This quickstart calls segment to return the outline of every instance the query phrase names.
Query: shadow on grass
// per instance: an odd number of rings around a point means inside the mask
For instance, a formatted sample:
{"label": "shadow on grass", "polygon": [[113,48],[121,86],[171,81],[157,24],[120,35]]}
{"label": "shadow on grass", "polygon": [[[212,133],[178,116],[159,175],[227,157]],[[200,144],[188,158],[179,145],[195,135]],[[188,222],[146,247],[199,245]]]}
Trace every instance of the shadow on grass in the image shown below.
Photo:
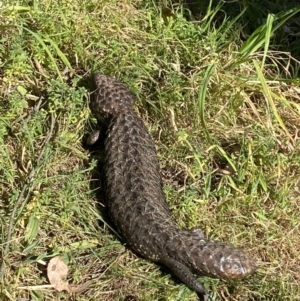
{"label": "shadow on grass", "polygon": [[[240,28],[241,39],[246,40],[257,28],[265,23],[268,14],[277,14],[285,12],[289,10],[300,8],[300,2],[297,0],[286,1],[276,0],[245,0],[243,1],[223,1],[223,3],[214,16],[216,27],[224,21],[224,18],[234,19],[236,17],[246,8],[245,12],[240,19],[241,29]],[[300,40],[299,36],[300,26],[300,13],[297,13],[294,17],[289,20],[276,31],[270,42],[270,49],[279,51],[290,52],[293,57],[300,60]],[[198,21],[202,20],[220,5],[221,0],[214,0],[210,1],[206,0],[184,0],[184,6],[187,10],[186,17],[194,21]],[[171,1],[174,8],[176,7],[176,1]]]}
{"label": "shadow on grass", "polygon": [[[105,198],[104,183],[103,179],[104,169],[103,170],[104,162],[104,135],[106,131],[106,126],[98,123],[91,120],[87,120],[85,124],[84,133],[81,143],[83,148],[88,151],[89,151],[90,155],[89,159],[84,162],[85,166],[89,167],[92,161],[96,160],[97,164],[91,173],[90,182],[90,190],[94,192],[95,199],[97,203],[97,207],[100,213],[101,213],[102,219],[98,221],[100,226],[102,227],[106,224],[110,230],[112,225],[110,220],[106,209]],[[78,87],[83,87],[89,92],[89,97],[93,97],[93,92],[96,88],[91,76],[82,77],[78,83]],[[90,144],[88,141],[95,131],[99,131],[100,133],[99,138],[94,142],[96,143]],[[109,231],[113,234],[115,232]],[[87,100],[84,99],[83,102]]]}

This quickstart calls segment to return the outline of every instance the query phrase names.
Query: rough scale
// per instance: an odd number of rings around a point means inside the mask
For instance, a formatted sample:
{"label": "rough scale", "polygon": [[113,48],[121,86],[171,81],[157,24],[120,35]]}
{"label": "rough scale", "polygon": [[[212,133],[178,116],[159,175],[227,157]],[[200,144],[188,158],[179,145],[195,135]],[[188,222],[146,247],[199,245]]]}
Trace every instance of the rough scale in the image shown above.
{"label": "rough scale", "polygon": [[193,274],[212,276],[227,279],[235,279],[245,277],[253,272],[255,268],[254,261],[242,251],[238,249],[220,242],[206,239],[200,229],[187,230],[179,228],[172,218],[170,210],[165,199],[157,155],[153,141],[143,122],[132,109],[136,98],[125,85],[110,77],[96,73],[93,77],[96,85],[96,89],[92,96],[90,107],[92,112],[98,120],[107,124],[108,128],[105,139],[105,164],[104,168],[106,200],[111,220],[129,247],[137,253],[150,260],[165,265],[184,283],[191,289],[207,297],[207,291]]}

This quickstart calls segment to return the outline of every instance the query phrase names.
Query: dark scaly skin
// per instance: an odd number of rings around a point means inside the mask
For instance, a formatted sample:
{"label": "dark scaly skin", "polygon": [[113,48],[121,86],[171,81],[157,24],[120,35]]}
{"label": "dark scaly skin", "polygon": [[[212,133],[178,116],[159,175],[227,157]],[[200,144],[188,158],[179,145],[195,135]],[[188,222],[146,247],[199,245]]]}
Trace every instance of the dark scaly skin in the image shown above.
{"label": "dark scaly skin", "polygon": [[108,123],[108,129],[105,141],[105,189],[109,213],[113,223],[129,247],[142,256],[153,261],[158,262],[166,266],[191,289],[203,295],[207,294],[206,290],[193,273],[217,277],[225,279],[235,279],[245,277],[253,272],[255,268],[253,260],[240,250],[220,242],[206,239],[200,229],[186,230],[179,228],[172,218],[170,210],[165,199],[157,155],[153,141],[144,124],[133,110],[135,98],[125,85],[112,78],[96,73],[94,79],[97,89],[94,93],[90,105],[92,113],[100,120]]}

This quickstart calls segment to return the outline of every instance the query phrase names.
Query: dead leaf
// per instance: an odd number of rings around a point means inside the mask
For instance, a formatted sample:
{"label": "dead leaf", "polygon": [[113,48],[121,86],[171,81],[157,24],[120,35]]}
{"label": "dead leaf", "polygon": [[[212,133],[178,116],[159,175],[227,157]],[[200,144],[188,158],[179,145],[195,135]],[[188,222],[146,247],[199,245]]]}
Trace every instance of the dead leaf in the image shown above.
{"label": "dead leaf", "polygon": [[49,262],[47,269],[47,275],[49,280],[52,285],[54,285],[55,290],[60,291],[58,292],[65,290],[70,293],[70,288],[68,282],[64,280],[66,277],[68,273],[68,268],[66,264],[61,260],[60,256],[56,257],[52,258]]}

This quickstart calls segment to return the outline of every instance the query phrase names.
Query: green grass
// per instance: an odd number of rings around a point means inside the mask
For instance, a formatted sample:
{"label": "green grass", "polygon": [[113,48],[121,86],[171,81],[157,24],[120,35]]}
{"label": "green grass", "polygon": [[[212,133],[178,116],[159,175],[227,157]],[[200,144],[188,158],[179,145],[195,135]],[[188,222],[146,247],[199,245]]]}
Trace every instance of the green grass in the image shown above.
{"label": "green grass", "polygon": [[[189,12],[187,5],[158,4],[154,1],[66,1],[20,1],[16,4],[1,2],[0,85],[0,183],[1,203],[0,207],[2,264],[0,291],[0,300],[169,300],[197,300],[196,295],[158,266],[140,258],[124,247],[112,231],[97,207],[93,176],[96,162],[82,146],[83,136],[92,131],[93,123],[88,107],[88,78],[95,70],[119,78],[138,96],[137,109],[155,140],[164,179],[167,199],[180,226],[188,228],[201,227],[207,236],[239,246],[258,260],[257,272],[245,280],[228,282],[204,277],[200,279],[210,291],[210,300],[300,300],[300,277],[300,213],[300,145],[299,141],[300,105],[299,62],[296,58],[299,40],[289,41],[282,33],[283,24],[290,25],[299,16],[300,7],[286,7],[262,22],[254,17],[260,15],[262,8],[252,1],[235,2],[230,15],[230,5],[212,5],[204,10]],[[85,288],[75,296],[51,288],[45,273],[48,260],[61,254],[70,268],[69,282]],[[281,1],[273,1],[277,10]]]}

